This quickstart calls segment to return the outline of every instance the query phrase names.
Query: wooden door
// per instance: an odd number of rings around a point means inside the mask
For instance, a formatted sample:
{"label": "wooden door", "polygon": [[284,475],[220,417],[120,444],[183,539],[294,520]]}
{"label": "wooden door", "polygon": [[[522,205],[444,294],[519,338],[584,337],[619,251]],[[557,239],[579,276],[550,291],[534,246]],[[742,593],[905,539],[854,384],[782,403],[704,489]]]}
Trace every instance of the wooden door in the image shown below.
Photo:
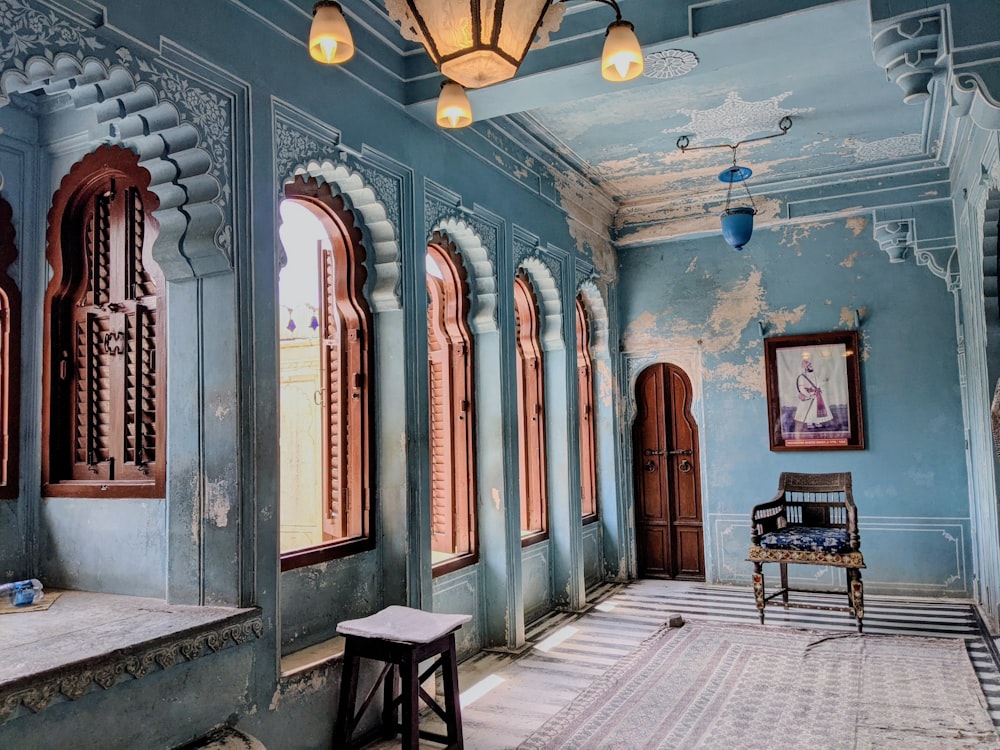
{"label": "wooden door", "polygon": [[636,391],[638,412],[634,432],[634,468],[636,491],[636,526],[639,576],[705,580],[704,547],[698,457],[698,429],[691,412],[692,390],[689,378],[682,370],[672,365],[657,364],[643,371],[637,380]]}

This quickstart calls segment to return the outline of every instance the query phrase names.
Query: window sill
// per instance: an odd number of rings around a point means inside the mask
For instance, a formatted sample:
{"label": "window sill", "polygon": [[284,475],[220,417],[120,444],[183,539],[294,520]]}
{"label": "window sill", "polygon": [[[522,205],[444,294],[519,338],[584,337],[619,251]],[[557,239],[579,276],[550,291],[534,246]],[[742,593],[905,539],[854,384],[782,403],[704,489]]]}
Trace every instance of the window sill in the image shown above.
{"label": "window sill", "polygon": [[280,676],[282,681],[289,680],[316,669],[342,660],[345,646],[345,637],[337,636],[283,656],[280,662]]}
{"label": "window sill", "polygon": [[77,700],[90,692],[110,689],[118,683],[142,678],[150,674],[263,636],[263,620],[258,608],[201,607],[172,605],[157,599],[66,590],[47,610],[1,614],[4,637],[0,645],[0,723],[27,713],[38,713],[54,703]]}

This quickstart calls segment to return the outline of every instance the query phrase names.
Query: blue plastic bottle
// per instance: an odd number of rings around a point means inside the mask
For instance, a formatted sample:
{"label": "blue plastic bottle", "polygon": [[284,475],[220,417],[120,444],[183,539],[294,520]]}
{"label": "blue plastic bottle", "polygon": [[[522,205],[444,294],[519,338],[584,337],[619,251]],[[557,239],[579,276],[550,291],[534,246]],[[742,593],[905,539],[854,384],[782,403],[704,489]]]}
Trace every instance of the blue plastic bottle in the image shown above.
{"label": "blue plastic bottle", "polygon": [[31,579],[17,582],[0,584],[0,596],[7,596],[14,607],[26,606],[39,602],[44,596],[43,587],[41,582],[37,579]]}

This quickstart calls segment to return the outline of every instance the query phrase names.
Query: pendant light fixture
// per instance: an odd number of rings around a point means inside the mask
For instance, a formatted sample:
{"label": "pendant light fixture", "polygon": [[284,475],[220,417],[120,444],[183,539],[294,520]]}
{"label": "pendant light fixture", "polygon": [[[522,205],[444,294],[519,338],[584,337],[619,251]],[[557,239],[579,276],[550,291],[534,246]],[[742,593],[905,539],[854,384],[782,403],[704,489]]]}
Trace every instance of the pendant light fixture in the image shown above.
{"label": "pendant light fixture", "polygon": [[[514,77],[537,36],[545,36],[558,28],[563,13],[562,0],[404,0],[386,0],[386,8],[391,19],[399,23],[404,38],[421,43],[434,64],[446,79],[438,102],[437,121],[444,128],[464,127],[472,122],[471,108],[465,90],[485,87]],[[617,0],[596,0],[615,9],[616,18],[607,29],[601,64],[602,76],[609,81],[622,82],[634,79],[643,72],[643,56],[632,24],[623,19]],[[314,5],[309,47],[311,56],[320,62],[335,64],[349,59],[354,51],[354,45],[339,2],[320,0]]]}
{"label": "pendant light fixture", "polygon": [[341,5],[333,0],[319,0],[313,7],[313,19],[310,31],[309,44],[310,55],[313,59],[325,64],[340,64],[351,58],[355,49],[351,33],[344,17]]}
{"label": "pendant light fixture", "polygon": [[[678,138],[676,145],[683,152],[716,148],[729,148],[733,152],[733,165],[720,173],[718,179],[727,185],[725,205],[720,216],[723,236],[726,242],[737,251],[741,251],[751,238],[754,224],[754,217],[757,212],[746,181],[752,174],[752,169],[736,164],[737,147],[746,143],[771,139],[785,135],[792,126],[792,117],[786,116],[779,121],[778,127],[781,132],[740,141],[735,144],[719,144],[691,147],[689,138],[685,135]],[[732,188],[734,183],[742,183],[745,189],[749,205],[732,206]]]}
{"label": "pendant light fixture", "polygon": [[453,81],[443,81],[437,105],[436,121],[439,126],[450,129],[465,127],[473,123],[471,105],[464,87]]}

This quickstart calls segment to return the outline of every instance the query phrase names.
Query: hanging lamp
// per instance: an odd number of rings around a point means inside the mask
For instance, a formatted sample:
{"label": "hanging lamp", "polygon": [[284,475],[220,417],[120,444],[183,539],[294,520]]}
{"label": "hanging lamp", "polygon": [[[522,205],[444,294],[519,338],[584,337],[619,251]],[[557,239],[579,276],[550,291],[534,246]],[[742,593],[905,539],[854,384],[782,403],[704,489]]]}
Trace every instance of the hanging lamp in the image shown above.
{"label": "hanging lamp", "polygon": [[[562,0],[384,0],[390,18],[399,24],[404,38],[421,43],[434,64],[446,79],[437,108],[437,123],[446,128],[464,127],[472,123],[471,108],[465,90],[484,87],[513,78],[537,37],[545,38],[559,27],[564,9]],[[622,82],[634,79],[643,72],[644,58],[632,23],[623,19],[617,0],[595,0],[614,9],[616,18],[607,28],[601,63],[602,76],[609,81]],[[354,44],[340,4],[333,0],[318,0],[314,6],[309,42],[310,55],[320,63],[337,64],[348,60],[354,53]]]}
{"label": "hanging lamp", "polygon": [[[738,166],[735,161],[735,148],[733,166],[719,174],[718,179],[727,184],[727,191],[725,207],[721,215],[721,221],[723,236],[726,242],[739,252],[751,238],[753,229],[753,218],[757,213],[750,193],[745,181],[752,175],[752,171],[749,167]],[[731,199],[732,187],[734,183],[743,183],[750,205],[744,205],[731,207]]]}
{"label": "hanging lamp", "polygon": [[438,99],[436,114],[436,121],[439,126],[450,129],[461,128],[469,125],[473,122],[471,105],[464,87],[453,81],[446,80],[442,83],[441,92]]}
{"label": "hanging lamp", "polygon": [[313,7],[313,19],[310,30],[309,45],[310,54],[313,59],[325,64],[341,64],[352,57],[355,49],[352,36],[343,14],[341,5],[333,0],[319,0]]}
{"label": "hanging lamp", "polygon": [[[727,185],[725,205],[720,215],[723,238],[734,250],[741,251],[751,238],[754,225],[754,217],[757,212],[746,181],[752,174],[751,168],[737,165],[737,150],[740,145],[751,142],[771,139],[785,135],[792,126],[792,118],[784,115],[777,126],[781,132],[739,141],[735,144],[718,144],[692,147],[687,136],[679,137],[676,144],[681,151],[697,150],[717,148],[728,148],[732,150],[733,158],[732,166],[720,173],[718,179]],[[750,205],[732,205],[732,189],[734,183],[742,183]]]}

